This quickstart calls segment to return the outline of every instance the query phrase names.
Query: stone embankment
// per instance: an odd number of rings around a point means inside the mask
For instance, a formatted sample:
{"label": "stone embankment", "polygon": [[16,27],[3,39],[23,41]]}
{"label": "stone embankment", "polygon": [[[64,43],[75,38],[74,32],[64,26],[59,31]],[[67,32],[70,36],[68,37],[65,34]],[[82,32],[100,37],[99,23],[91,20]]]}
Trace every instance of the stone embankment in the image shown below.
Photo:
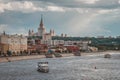
{"label": "stone embankment", "polygon": [[[2,57],[0,58],[0,62],[9,62],[14,61],[25,60],[34,59],[38,59],[45,58],[45,55],[30,55],[28,56],[19,56],[7,57]],[[62,54],[63,57],[67,57],[72,56],[74,55],[71,53],[67,54]]]}
{"label": "stone embankment", "polygon": [[[38,59],[45,58],[45,55],[31,55],[27,56],[20,56],[6,57],[0,57],[0,62],[9,62],[14,61],[25,60],[34,59]],[[111,53],[112,52],[113,53],[117,51],[107,51],[105,52],[98,52],[92,53],[94,52],[90,53],[81,53],[81,56],[91,55],[95,55],[104,54]],[[61,55],[63,56],[61,57],[69,57],[74,55],[71,53],[65,53]]]}

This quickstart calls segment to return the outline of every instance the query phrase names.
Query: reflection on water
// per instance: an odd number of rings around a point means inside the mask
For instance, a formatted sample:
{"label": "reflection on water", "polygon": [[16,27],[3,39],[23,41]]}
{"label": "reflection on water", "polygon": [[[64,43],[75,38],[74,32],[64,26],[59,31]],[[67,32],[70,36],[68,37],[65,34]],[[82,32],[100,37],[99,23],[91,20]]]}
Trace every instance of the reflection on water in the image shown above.
{"label": "reflection on water", "polygon": [[[103,58],[103,55],[93,56],[85,56],[77,57],[61,58],[45,59],[27,60],[18,61],[5,63],[0,63],[0,80],[120,80],[120,54],[117,54],[117,56],[113,54],[111,59],[107,59]],[[50,72],[48,73],[43,73],[37,72],[37,62],[39,62],[40,61],[48,61],[49,63]],[[96,66],[96,70],[95,68]]]}

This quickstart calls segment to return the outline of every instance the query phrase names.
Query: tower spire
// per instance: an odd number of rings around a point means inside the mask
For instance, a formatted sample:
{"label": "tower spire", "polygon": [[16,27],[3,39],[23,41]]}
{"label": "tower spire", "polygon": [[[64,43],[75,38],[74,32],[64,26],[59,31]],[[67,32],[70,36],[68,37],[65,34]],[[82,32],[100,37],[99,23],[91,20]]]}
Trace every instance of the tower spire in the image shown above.
{"label": "tower spire", "polygon": [[3,35],[6,35],[5,31],[3,31]]}
{"label": "tower spire", "polygon": [[43,28],[43,15],[41,13],[41,16],[40,27]]}
{"label": "tower spire", "polygon": [[31,34],[31,30],[29,29],[28,35],[30,36]]}

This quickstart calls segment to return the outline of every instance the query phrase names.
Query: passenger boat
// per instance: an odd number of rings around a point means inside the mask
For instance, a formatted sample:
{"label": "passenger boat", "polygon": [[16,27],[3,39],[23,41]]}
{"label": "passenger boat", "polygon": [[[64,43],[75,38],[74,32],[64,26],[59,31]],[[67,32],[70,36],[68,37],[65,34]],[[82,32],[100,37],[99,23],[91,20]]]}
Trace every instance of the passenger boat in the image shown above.
{"label": "passenger boat", "polygon": [[48,62],[38,62],[38,66],[37,71],[45,73],[48,73],[49,71]]}

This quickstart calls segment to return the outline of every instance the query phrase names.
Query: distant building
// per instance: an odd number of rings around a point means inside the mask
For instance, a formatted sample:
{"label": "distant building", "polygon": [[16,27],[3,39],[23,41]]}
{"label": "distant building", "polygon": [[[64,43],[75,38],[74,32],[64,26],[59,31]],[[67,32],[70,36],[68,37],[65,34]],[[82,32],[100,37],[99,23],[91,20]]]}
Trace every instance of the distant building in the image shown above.
{"label": "distant building", "polygon": [[116,36],[116,38],[120,38],[120,36]]}
{"label": "distant building", "polygon": [[65,34],[65,37],[67,37],[67,34]]}
{"label": "distant building", "polygon": [[[28,34],[29,36],[28,35],[28,40],[29,44],[27,45],[31,46],[40,45],[55,46],[62,45],[68,45],[66,46],[70,45],[68,46],[75,45],[81,45],[83,49],[88,49],[88,45],[86,44],[89,44],[90,41],[83,41],[76,37],[68,37],[67,34],[62,33],[61,36],[57,36],[55,35],[55,31],[51,29],[50,28],[50,32],[47,33],[46,30],[45,25],[44,27],[42,16],[41,19],[38,29],[38,33],[37,31],[35,34],[33,30],[29,30]],[[34,41],[39,40],[40,41],[39,44],[38,44]]]}
{"label": "distant building", "polygon": [[42,40],[43,40],[47,41],[45,40],[51,40],[52,38],[51,34],[47,33],[42,36]]}
{"label": "distant building", "polygon": [[40,24],[38,28],[38,32],[36,33],[35,34],[33,30],[29,30],[28,34],[29,38],[31,36],[41,36],[43,40],[46,40],[51,38],[49,37],[55,36],[55,31],[51,29],[50,30],[49,34],[48,32],[47,34],[46,29],[44,25],[42,15],[41,18]]}
{"label": "distant building", "polygon": [[63,34],[62,32],[61,37],[67,37],[67,34]]}
{"label": "distant building", "polygon": [[63,37],[63,33],[62,32],[61,37]]}
{"label": "distant building", "polygon": [[0,50],[2,53],[6,53],[9,49],[9,51],[17,53],[18,52],[22,51],[27,50],[27,38],[21,35],[16,35],[18,34],[14,35],[8,35],[4,33],[0,35]]}
{"label": "distant building", "polygon": [[103,36],[97,36],[97,38],[106,38]]}
{"label": "distant building", "polygon": [[115,37],[110,36],[107,38],[111,39]]}

